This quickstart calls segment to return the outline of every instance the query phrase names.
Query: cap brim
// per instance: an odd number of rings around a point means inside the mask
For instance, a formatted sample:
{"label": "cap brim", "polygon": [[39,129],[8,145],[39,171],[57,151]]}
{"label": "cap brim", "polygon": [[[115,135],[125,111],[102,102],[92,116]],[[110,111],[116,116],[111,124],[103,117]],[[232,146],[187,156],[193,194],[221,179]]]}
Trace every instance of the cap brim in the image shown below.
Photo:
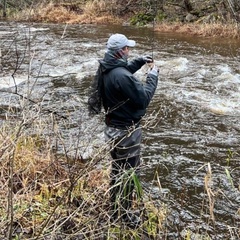
{"label": "cap brim", "polygon": [[136,44],[137,43],[133,40],[128,40],[127,46],[130,47],[134,47]]}

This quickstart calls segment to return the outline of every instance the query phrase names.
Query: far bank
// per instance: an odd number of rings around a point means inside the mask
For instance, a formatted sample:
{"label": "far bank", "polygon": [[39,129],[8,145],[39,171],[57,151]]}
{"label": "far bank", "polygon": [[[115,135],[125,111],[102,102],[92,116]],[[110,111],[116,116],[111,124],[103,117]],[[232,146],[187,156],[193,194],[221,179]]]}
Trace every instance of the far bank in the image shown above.
{"label": "far bank", "polygon": [[[220,1],[193,0],[175,1],[147,1],[143,0],[129,1],[124,0],[120,1],[102,1],[104,0],[94,1],[90,0],[86,1],[60,1],[52,0],[49,4],[49,1],[38,1],[34,4],[27,4],[27,2],[22,6],[18,3],[14,4],[14,0],[12,0],[13,3],[6,5],[7,9],[1,16],[5,16],[2,20],[53,23],[80,24],[114,24],[131,25],[139,27],[146,26],[152,27],[154,31],[171,32],[207,37],[223,37],[236,39],[240,38],[240,27],[239,23],[240,17],[240,3],[234,0]],[[0,9],[4,7],[0,5]]]}

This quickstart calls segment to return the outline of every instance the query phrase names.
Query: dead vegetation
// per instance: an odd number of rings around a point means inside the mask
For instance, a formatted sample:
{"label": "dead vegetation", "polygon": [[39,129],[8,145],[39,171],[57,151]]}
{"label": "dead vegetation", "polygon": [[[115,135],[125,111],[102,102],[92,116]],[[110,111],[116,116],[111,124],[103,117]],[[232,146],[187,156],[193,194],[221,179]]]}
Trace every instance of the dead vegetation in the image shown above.
{"label": "dead vegetation", "polygon": [[[107,2],[109,1],[99,0],[101,1],[88,1],[75,4],[69,4],[53,1],[49,3],[44,2],[40,3],[35,7],[26,8],[13,14],[12,17],[14,20],[21,21],[46,22],[55,23],[82,24],[130,24],[130,18],[136,18],[135,14],[139,14],[139,11],[131,12],[133,8],[130,1],[131,8],[127,5],[125,9],[119,8],[116,1]],[[156,25],[155,31],[168,32],[174,32],[207,37],[217,37],[215,36],[233,38],[237,39],[240,38],[239,24],[235,21],[226,22],[226,23],[214,21],[210,23],[187,22],[173,21],[170,22],[163,19],[164,13],[161,11],[153,14],[157,14],[155,19]],[[140,10],[142,21],[145,22],[146,18]],[[145,13],[149,20],[149,10]],[[144,5],[147,10],[151,6]]]}
{"label": "dead vegetation", "polygon": [[212,37],[224,37],[236,39],[240,38],[240,33],[238,24],[224,24],[218,23],[206,24],[202,24],[188,23],[184,24],[178,23],[180,24],[175,24],[161,23],[156,26],[156,31],[165,32],[174,32],[182,34],[195,35],[195,36]]}
{"label": "dead vegetation", "polygon": [[[109,202],[108,190],[109,188],[109,167],[107,164],[104,168],[97,170],[96,165],[100,160],[104,162],[102,158],[107,154],[104,147],[93,157],[85,163],[78,159],[71,158],[71,156],[55,154],[51,147],[53,139],[44,136],[43,132],[38,130],[38,134],[29,134],[29,128],[22,121],[9,126],[9,122],[1,126],[0,145],[1,154],[0,159],[0,204],[1,224],[0,239],[44,239],[49,236],[52,239],[102,239],[107,236],[111,236],[106,239],[114,239],[118,235],[131,237],[143,235],[143,231],[146,236],[156,235],[162,227],[165,216],[165,208],[156,208],[151,200],[145,197],[144,203],[141,201],[141,207],[144,211],[143,217],[143,224],[133,231],[122,225],[114,224],[114,226],[110,223]],[[38,120],[32,123],[31,128],[39,124]],[[134,206],[139,208],[137,201]]]}
{"label": "dead vegetation", "polygon": [[14,19],[20,21],[24,20],[25,21],[28,19],[35,22],[44,22],[59,23],[82,24],[90,24],[95,23],[99,24],[114,23],[119,23],[122,21],[112,14],[110,9],[105,1],[101,0],[102,1],[98,1],[88,2],[83,5],[73,5],[57,4],[53,2],[47,3],[49,4],[44,3],[40,3],[37,7],[33,9],[29,9],[21,11],[14,15]]}

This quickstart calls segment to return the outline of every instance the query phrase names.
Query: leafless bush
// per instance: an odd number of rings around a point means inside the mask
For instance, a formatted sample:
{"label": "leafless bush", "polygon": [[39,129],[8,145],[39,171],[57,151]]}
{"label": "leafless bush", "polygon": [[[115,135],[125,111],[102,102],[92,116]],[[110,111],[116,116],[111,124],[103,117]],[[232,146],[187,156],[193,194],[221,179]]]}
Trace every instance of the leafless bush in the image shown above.
{"label": "leafless bush", "polygon": [[[159,229],[166,213],[156,208],[149,198],[145,197],[145,202],[142,207],[145,211],[143,225],[133,232],[121,223],[115,227],[110,224],[109,201],[109,166],[108,161],[109,151],[104,143],[86,159],[82,157],[86,147],[80,144],[83,136],[87,134],[79,122],[79,131],[73,144],[68,144],[68,139],[64,138],[62,131],[64,127],[68,128],[72,120],[63,114],[51,109],[51,103],[43,105],[43,96],[36,95],[35,90],[45,59],[39,64],[38,75],[32,75],[32,63],[35,56],[32,48],[30,35],[25,35],[21,40],[16,32],[8,50],[4,50],[2,58],[4,73],[9,75],[14,83],[13,89],[3,89],[4,93],[8,94],[14,101],[10,104],[16,108],[10,107],[5,109],[5,115],[0,128],[0,203],[1,225],[0,238],[7,239],[19,238],[36,239],[50,238],[55,239],[87,239],[100,239],[107,236],[115,237],[119,235],[132,237],[143,234],[143,229],[153,224]],[[26,73],[26,82],[20,87],[17,83],[17,73]],[[10,73],[6,72],[7,66],[5,62],[10,56],[14,63]],[[147,125],[156,120],[153,115],[145,121]],[[150,221],[148,217],[148,212],[153,212],[156,217]],[[150,228],[148,235],[157,235],[156,231]],[[24,49],[19,47],[19,41],[24,45]],[[97,167],[101,160],[101,168]],[[136,201],[136,205],[143,204]],[[94,134],[94,128],[91,133]]]}

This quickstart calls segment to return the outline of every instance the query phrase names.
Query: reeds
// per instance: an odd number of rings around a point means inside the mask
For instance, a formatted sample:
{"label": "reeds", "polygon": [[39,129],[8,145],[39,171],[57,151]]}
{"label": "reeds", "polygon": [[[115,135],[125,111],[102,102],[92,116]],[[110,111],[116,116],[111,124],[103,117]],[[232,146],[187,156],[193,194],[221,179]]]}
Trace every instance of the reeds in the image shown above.
{"label": "reeds", "polygon": [[113,16],[111,8],[112,6],[106,3],[107,2],[102,0],[100,1],[87,1],[85,5],[79,4],[79,9],[81,9],[80,13],[71,10],[62,4],[57,4],[53,1],[47,2],[49,3],[44,2],[40,3],[35,7],[30,9],[25,9],[14,14],[13,17],[16,20],[20,21],[24,21],[28,20],[38,22],[62,23],[68,23],[73,24],[77,23],[84,24],[98,23],[102,24],[107,23],[120,23],[119,17]]}
{"label": "reeds", "polygon": [[238,39],[240,36],[239,24],[235,23],[224,24],[220,23],[203,24],[197,23],[177,23],[173,24],[165,23],[161,23],[163,24],[158,24],[156,27],[156,31],[167,32],[174,32],[182,34],[194,35],[198,36],[207,37],[222,37]]}
{"label": "reeds", "polygon": [[[5,125],[1,130],[1,159],[0,163],[1,171],[0,176],[1,182],[0,197],[1,211],[0,209],[1,217],[0,225],[6,232],[0,232],[1,238],[8,237],[29,238],[40,239],[47,236],[56,237],[73,237],[81,236],[92,239],[101,239],[101,235],[113,235],[114,231],[120,232],[122,236],[139,236],[142,232],[143,226],[153,225],[160,213],[150,201],[148,205],[147,215],[150,214],[139,228],[133,231],[121,225],[112,226],[109,221],[110,216],[108,211],[109,207],[109,167],[106,165],[105,169],[97,170],[95,164],[107,154],[106,150],[103,147],[101,152],[98,151],[98,158],[94,157],[84,164],[73,159],[69,162],[66,156],[53,154],[48,140],[44,138],[41,132],[36,135],[27,135],[27,129],[23,127],[12,128]],[[124,181],[133,181],[136,187],[136,193],[142,198],[142,192],[141,185],[132,172],[129,176],[124,175]],[[156,234],[159,229],[153,229],[149,227],[149,234]],[[137,200],[135,207],[139,204]],[[124,228],[126,232],[122,232]]]}
{"label": "reeds", "polygon": [[[124,15],[118,16],[116,8],[116,1],[106,1],[102,0],[98,1],[93,1],[88,1],[85,3],[79,3],[78,5],[79,9],[81,9],[80,13],[72,11],[63,4],[57,4],[53,1],[40,3],[36,6],[29,9],[24,9],[14,14],[13,18],[16,20],[27,20],[39,22],[67,23],[73,24],[77,23],[84,24],[90,24],[95,23],[104,24],[108,23],[115,24],[120,24],[124,23],[129,16],[127,12],[125,17]],[[177,22],[173,23],[165,22],[156,22],[155,30],[163,32],[177,32],[175,33],[194,35],[206,37],[223,37],[239,39],[240,38],[239,23],[235,22],[225,23],[203,23],[199,22],[193,23],[181,23]]]}
{"label": "reeds", "polygon": [[207,193],[209,205],[209,210],[210,216],[212,221],[215,221],[214,211],[215,195],[215,194],[212,189],[212,171],[210,163],[208,163],[207,167],[208,165],[207,173],[204,179],[204,185],[206,193]]}

